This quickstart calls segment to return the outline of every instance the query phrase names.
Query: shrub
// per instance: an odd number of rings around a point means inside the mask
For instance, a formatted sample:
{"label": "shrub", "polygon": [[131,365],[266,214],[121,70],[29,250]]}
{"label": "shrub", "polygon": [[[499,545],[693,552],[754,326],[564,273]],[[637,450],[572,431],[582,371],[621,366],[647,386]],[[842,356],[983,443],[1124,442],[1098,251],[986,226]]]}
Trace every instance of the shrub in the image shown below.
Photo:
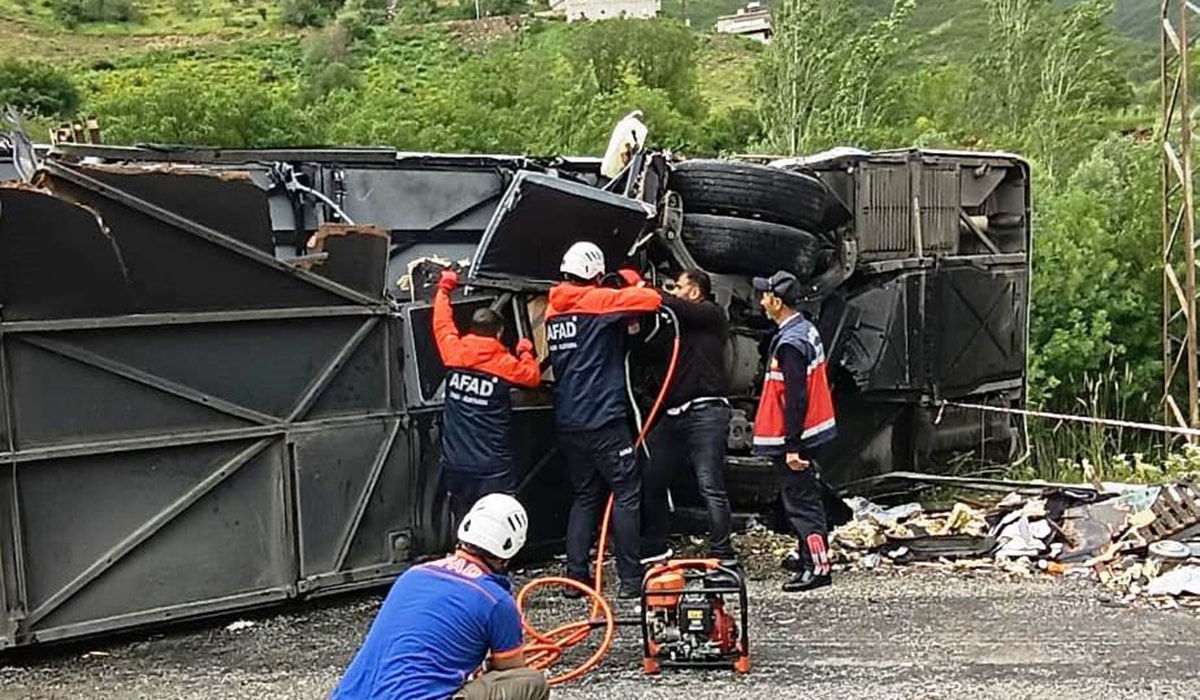
{"label": "shrub", "polygon": [[73,115],[80,102],[80,96],[75,86],[66,74],[51,66],[44,64],[8,59],[0,63],[0,105],[11,104],[24,114],[45,117],[61,116],[66,117]]}

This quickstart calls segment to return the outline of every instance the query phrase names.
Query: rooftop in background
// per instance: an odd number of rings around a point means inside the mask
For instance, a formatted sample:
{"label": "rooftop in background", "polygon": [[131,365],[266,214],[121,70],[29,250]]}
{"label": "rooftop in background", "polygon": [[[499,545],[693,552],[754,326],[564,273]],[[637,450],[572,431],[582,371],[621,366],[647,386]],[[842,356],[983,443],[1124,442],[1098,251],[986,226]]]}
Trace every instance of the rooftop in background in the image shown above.
{"label": "rooftop in background", "polygon": [[618,18],[650,19],[659,15],[661,11],[661,0],[550,0],[550,11],[565,15],[568,21],[613,19]]}
{"label": "rooftop in background", "polygon": [[772,32],[771,27],[771,17],[769,8],[761,2],[750,2],[734,14],[719,17],[716,24],[716,32],[744,36],[764,43],[768,43]]}

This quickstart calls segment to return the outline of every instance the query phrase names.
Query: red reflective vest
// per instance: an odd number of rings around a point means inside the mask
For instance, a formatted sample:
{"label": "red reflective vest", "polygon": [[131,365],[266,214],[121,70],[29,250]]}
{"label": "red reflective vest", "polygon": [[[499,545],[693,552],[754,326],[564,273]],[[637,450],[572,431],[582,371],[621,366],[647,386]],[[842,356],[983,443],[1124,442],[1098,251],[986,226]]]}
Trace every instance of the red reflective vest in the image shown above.
{"label": "red reflective vest", "polygon": [[[836,422],[833,403],[827,380],[826,360],[820,337],[815,326],[798,313],[784,322],[770,347],[768,364],[753,430],[753,451],[761,455],[781,455],[790,449],[809,450],[836,438]],[[801,386],[786,386],[777,351],[785,344],[798,349],[805,361],[807,381]],[[803,427],[799,439],[799,445],[795,445],[796,435],[789,446],[785,412],[788,401],[802,407]]]}

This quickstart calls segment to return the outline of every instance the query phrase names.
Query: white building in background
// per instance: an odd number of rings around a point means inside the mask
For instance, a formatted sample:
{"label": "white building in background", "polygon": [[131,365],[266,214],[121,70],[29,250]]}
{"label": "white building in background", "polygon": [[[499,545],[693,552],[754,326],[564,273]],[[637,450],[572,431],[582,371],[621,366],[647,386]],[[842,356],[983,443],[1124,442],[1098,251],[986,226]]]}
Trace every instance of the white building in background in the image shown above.
{"label": "white building in background", "polygon": [[550,10],[565,15],[569,22],[584,20],[596,20],[622,18],[648,19],[656,17],[661,12],[661,0],[550,0]]}
{"label": "white building in background", "polygon": [[749,2],[746,7],[738,10],[736,14],[719,17],[716,26],[716,32],[744,36],[767,44],[771,35],[771,19],[769,7],[760,2]]}

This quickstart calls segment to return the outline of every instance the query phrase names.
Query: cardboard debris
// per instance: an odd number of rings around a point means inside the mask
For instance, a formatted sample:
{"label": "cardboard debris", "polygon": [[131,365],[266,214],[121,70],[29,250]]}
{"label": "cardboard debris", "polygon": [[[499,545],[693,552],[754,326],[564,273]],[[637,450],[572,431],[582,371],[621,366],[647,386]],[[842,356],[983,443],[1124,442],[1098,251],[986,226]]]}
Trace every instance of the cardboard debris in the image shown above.
{"label": "cardboard debris", "polygon": [[918,504],[910,503],[887,508],[861,498],[846,499],[854,519],[830,533],[834,559],[844,568],[876,570],[907,566],[940,569],[965,573],[992,572],[1021,579],[1040,574],[1095,579],[1116,594],[1121,604],[1140,602],[1159,607],[1200,609],[1200,588],[1200,488],[1189,484],[1154,486],[1127,484],[1102,484],[1107,491],[1085,499],[1065,489],[1049,490],[1040,497],[1011,493],[989,508],[957,501],[949,511],[930,512]]}

